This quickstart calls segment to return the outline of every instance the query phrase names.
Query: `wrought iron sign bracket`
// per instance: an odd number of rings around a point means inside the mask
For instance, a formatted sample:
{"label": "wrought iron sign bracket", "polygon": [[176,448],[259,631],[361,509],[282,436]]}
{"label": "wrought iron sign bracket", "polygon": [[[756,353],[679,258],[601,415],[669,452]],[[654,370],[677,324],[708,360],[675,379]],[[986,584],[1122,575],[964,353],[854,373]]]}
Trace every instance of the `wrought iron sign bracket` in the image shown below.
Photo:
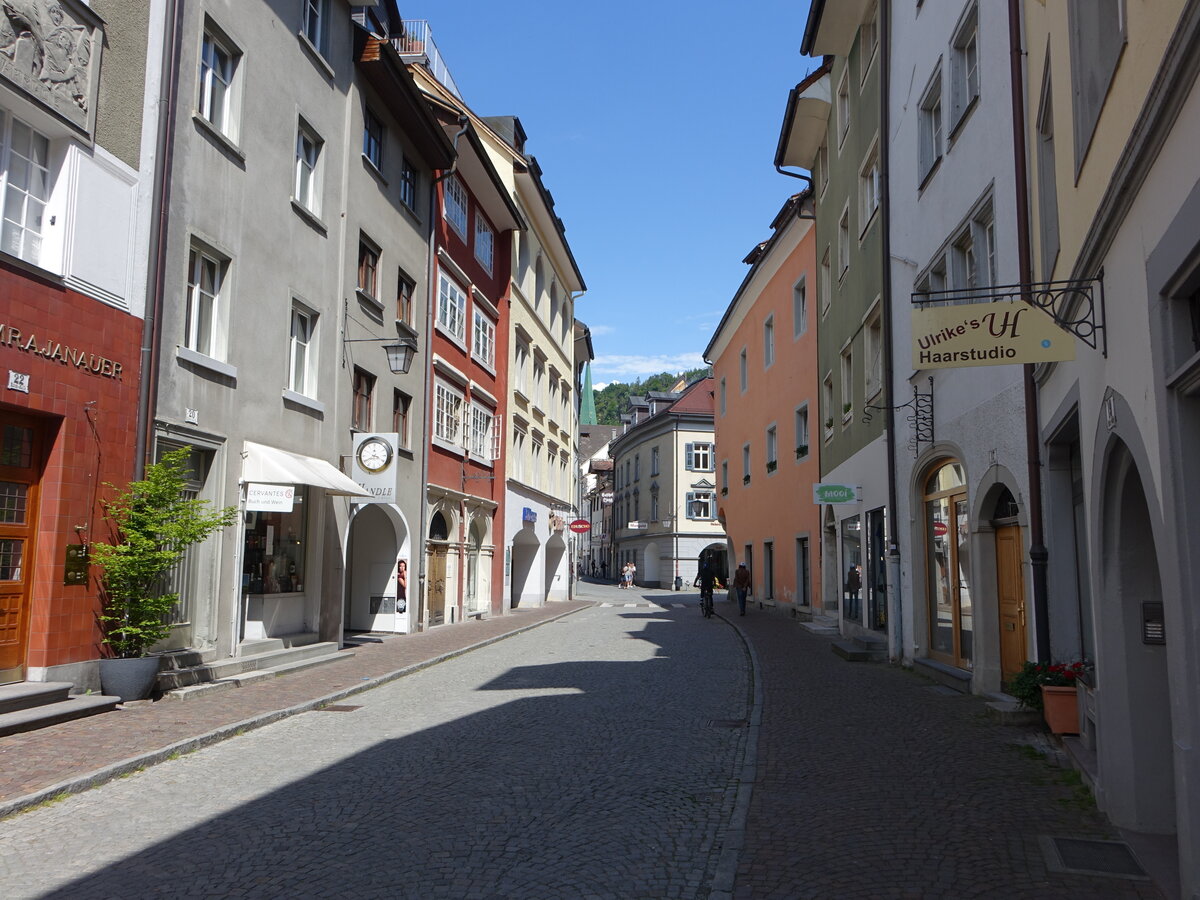
{"label": "wrought iron sign bracket", "polygon": [[913,452],[915,458],[919,456],[922,444],[933,444],[934,438],[933,376],[928,376],[929,390],[923,393],[914,384],[913,389],[913,398],[910,402],[892,407],[869,405],[864,407],[862,424],[869,424],[872,419],[871,410],[881,411],[909,409],[907,421],[910,426],[912,435],[908,443],[909,447]]}
{"label": "wrought iron sign bracket", "polygon": [[1023,301],[1048,313],[1057,325],[1107,357],[1107,336],[1104,285],[1104,273],[1101,269],[1096,278],[971,288],[931,292],[915,292],[910,296],[914,305],[923,306],[940,303],[960,304],[1008,301]]}

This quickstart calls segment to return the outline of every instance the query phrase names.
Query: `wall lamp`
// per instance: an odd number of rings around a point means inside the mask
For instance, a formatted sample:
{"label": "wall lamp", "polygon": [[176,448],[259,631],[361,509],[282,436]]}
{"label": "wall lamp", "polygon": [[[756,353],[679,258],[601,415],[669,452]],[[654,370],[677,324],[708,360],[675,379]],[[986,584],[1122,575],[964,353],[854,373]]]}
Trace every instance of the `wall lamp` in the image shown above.
{"label": "wall lamp", "polygon": [[390,371],[394,374],[405,374],[409,372],[413,358],[418,348],[417,339],[405,337],[392,338],[343,339],[343,343],[366,342],[384,343],[383,349],[386,354]]}

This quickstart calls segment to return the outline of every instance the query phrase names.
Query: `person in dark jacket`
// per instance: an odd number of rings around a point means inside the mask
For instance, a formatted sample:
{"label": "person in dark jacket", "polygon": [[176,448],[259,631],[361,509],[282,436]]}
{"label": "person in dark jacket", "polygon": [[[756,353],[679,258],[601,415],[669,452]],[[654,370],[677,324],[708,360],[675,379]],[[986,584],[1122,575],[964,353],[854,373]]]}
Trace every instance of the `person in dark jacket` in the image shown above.
{"label": "person in dark jacket", "polygon": [[751,576],[744,562],[738,565],[733,581],[733,585],[737,594],[739,609],[739,615],[745,616],[747,594],[750,592],[751,582]]}

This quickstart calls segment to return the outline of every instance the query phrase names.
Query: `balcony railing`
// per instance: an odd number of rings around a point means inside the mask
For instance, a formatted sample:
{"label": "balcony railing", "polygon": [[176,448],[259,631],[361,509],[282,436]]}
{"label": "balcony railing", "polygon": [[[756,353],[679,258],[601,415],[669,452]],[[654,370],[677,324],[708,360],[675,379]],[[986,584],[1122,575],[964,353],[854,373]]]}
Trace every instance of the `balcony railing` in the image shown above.
{"label": "balcony railing", "polygon": [[426,67],[435,78],[458,98],[462,97],[433,39],[428,20],[404,20],[404,35],[393,38],[392,42],[395,49],[406,62],[416,62]]}

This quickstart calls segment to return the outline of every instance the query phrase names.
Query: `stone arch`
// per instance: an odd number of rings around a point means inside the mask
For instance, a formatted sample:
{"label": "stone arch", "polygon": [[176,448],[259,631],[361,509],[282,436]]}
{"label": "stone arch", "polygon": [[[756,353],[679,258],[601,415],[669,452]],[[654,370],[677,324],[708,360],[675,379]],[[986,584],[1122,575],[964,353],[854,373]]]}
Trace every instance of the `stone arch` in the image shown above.
{"label": "stone arch", "polygon": [[545,574],[543,584],[543,601],[550,600],[552,592],[559,595],[558,599],[566,599],[567,578],[564,572],[561,583],[557,582],[559,571],[567,552],[567,544],[562,532],[554,532],[546,542],[544,550]]}
{"label": "stone arch", "polygon": [[656,543],[652,541],[644,549],[644,570],[641,580],[646,587],[661,587],[662,578],[660,552]]}
{"label": "stone arch", "polygon": [[541,594],[540,586],[532,582],[532,576],[535,569],[534,564],[541,547],[533,527],[527,526],[518,529],[512,540],[510,551],[511,557],[510,608],[517,608],[522,605],[535,606]]}

